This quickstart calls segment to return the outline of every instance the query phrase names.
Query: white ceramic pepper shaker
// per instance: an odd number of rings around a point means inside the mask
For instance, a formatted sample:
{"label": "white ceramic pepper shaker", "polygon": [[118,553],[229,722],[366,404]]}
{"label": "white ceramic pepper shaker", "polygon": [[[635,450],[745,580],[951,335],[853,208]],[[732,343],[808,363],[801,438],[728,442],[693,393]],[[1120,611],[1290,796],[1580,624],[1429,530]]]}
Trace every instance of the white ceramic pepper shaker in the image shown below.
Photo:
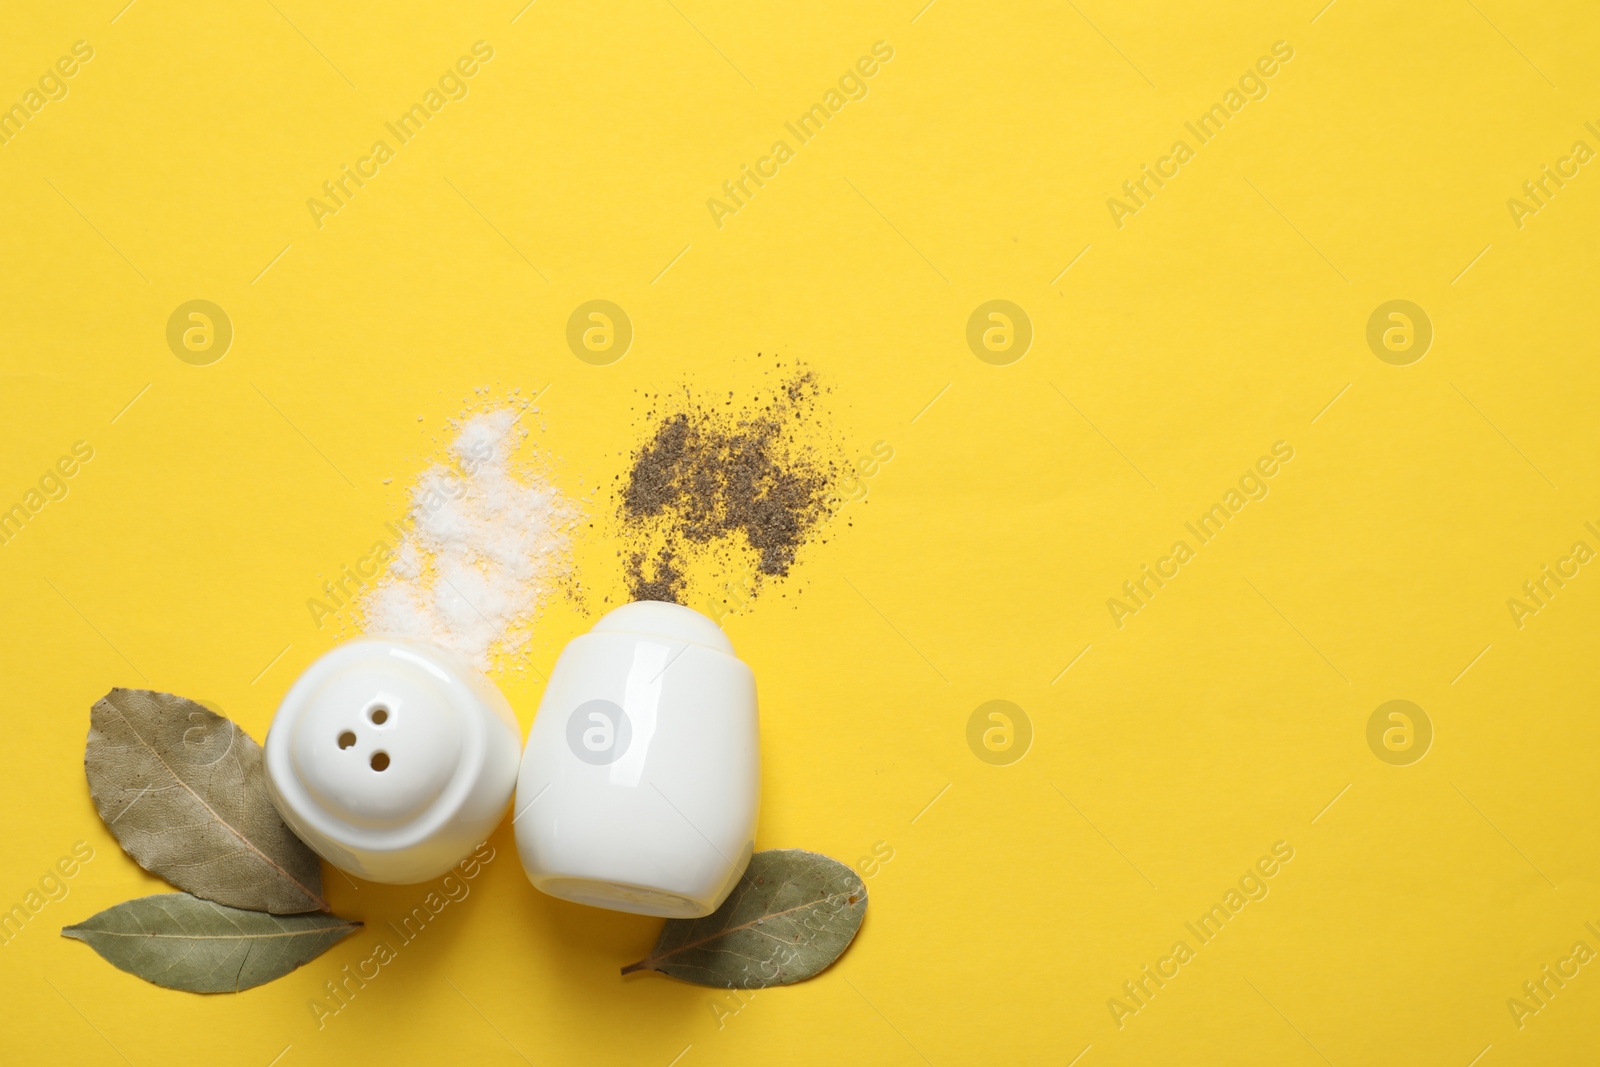
{"label": "white ceramic pepper shaker", "polygon": [[488,836],[502,818],[514,788],[521,740],[520,727],[507,701],[491,681],[455,653],[407,638],[368,638],[348,642],[319,657],[295,682],[277,710],[264,747],[268,790],[284,822],[320,856],[341,869],[377,883],[415,883],[441,876]]}
{"label": "white ceramic pepper shaker", "polygon": [[517,786],[514,825],[520,858],[532,883],[543,892],[571,901],[621,911],[670,917],[697,917],[712,913],[733,889],[753,853],[760,783],[757,702],[754,677],[715,622],[690,608],[646,600],[618,607],[564,648],[552,672],[524,753]]}

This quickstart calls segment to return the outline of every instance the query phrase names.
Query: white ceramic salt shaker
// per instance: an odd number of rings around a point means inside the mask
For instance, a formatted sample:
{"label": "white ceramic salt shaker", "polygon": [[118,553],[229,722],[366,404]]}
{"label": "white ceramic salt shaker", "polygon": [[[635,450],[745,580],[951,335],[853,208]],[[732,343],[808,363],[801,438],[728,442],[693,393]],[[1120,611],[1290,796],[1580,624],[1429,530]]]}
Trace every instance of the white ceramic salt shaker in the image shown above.
{"label": "white ceramic salt shaker", "polygon": [[522,733],[509,704],[492,682],[458,655],[424,642],[403,638],[367,638],[348,642],[319,657],[294,683],[276,713],[264,747],[268,790],[284,822],[322,858],[350,873],[378,883],[415,883],[441,876],[488,836],[503,816],[515,785]]}
{"label": "white ceramic salt shaker", "polygon": [[547,894],[580,903],[626,912],[684,918],[711,914],[732,890],[753,852],[760,782],[757,700],[753,674],[715,622],[690,608],[645,600],[618,607],[564,648],[552,672],[524,753],[518,780],[514,824],[520,859],[533,885]]}

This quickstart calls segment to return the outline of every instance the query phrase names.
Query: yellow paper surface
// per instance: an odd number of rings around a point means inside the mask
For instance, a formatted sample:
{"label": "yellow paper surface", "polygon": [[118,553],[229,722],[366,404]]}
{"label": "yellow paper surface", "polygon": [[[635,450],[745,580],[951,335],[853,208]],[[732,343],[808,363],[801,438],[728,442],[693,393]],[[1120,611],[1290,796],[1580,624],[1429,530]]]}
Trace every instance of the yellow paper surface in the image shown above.
{"label": "yellow paper surface", "polygon": [[[1596,13],[1581,3],[1300,4],[908,3],[761,5],[702,2],[339,5],[108,0],[7,9],[0,38],[1,119],[0,508],[24,508],[0,550],[5,610],[0,907],[21,906],[0,952],[4,1059],[18,1063],[859,1063],[1576,1064],[1590,1061],[1600,999],[1594,633],[1600,610],[1593,245],[1600,203]],[[492,863],[369,983],[327,995],[430,890],[325,880],[337,910],[367,928],[288,978],[233,997],[171,993],[117,971],[58,928],[163,885],[122,854],[89,803],[81,762],[89,705],[112,686],[150,686],[210,702],[260,738],[289,682],[348,628],[349,611],[319,627],[306,602],[368,554],[469,403],[542,393],[532,444],[596,520],[577,550],[587,601],[555,603],[537,628],[527,669],[496,673],[526,729],[559,649],[623,592],[609,496],[654,391],[682,384],[748,395],[773,359],[804,359],[831,384],[829,425],[852,460],[893,450],[791,576],[724,620],[761,686],[764,782],[759,846],[811,848],[860,866],[873,903],[842,963],[805,985],[740,997],[619,970],[650,947],[657,922],[555,902],[530,888],[502,825]],[[568,317],[594,299],[622,308],[633,336],[621,360],[580,359],[568,345]],[[79,841],[94,859],[50,877]]]}

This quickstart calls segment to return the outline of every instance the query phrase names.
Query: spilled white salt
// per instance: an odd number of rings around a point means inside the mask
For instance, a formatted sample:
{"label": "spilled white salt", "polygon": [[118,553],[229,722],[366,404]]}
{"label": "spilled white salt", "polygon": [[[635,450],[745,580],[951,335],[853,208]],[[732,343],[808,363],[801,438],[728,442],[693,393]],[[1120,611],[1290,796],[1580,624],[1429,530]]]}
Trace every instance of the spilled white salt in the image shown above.
{"label": "spilled white salt", "polygon": [[480,669],[488,670],[497,658],[515,659],[529,644],[533,619],[571,574],[570,532],[581,510],[537,471],[513,470],[510,458],[527,434],[515,409],[505,408],[480,413],[461,423],[451,449],[454,463],[434,465],[420,474],[413,486],[403,539],[382,578],[362,595],[359,604],[363,631],[416,637],[459,652]]}

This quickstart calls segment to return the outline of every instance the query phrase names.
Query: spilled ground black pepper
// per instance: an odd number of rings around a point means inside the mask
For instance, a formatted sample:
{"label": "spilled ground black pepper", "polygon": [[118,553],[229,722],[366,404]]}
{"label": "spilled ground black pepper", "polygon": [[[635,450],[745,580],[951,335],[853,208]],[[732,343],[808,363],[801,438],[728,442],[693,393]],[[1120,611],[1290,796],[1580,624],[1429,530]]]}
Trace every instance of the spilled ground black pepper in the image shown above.
{"label": "spilled ground black pepper", "polygon": [[650,435],[633,453],[619,493],[619,512],[624,538],[624,576],[630,597],[686,603],[692,564],[712,557],[726,567],[743,555],[758,579],[787,576],[802,546],[812,539],[835,509],[833,489],[839,470],[837,450],[819,413],[819,401],[826,391],[813,371],[801,365],[779,363],[771,372],[777,383],[735,410],[733,393],[708,401],[689,389],[651,396]]}

